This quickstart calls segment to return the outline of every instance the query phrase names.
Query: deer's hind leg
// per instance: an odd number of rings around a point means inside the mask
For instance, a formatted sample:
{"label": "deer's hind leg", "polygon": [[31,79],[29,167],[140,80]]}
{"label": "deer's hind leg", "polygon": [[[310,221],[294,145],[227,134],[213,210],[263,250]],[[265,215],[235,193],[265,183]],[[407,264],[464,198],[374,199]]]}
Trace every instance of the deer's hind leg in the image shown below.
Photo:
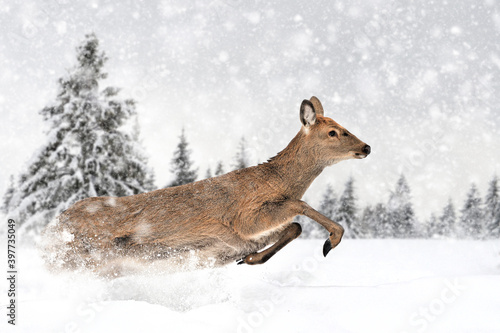
{"label": "deer's hind leg", "polygon": [[301,234],[302,230],[300,224],[294,222],[288,226],[282,231],[278,237],[278,241],[270,247],[260,252],[256,253],[252,253],[248,255],[244,258],[238,261],[238,264],[242,264],[245,263],[250,265],[263,264],[273,256],[280,250],[289,243],[295,239]]}

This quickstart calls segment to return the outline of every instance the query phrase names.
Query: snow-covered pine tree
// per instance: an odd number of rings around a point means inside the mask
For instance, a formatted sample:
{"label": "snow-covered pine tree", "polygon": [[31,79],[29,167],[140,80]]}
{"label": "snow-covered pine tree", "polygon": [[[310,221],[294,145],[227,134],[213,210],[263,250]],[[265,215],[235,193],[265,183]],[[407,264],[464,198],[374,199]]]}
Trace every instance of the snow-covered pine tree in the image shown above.
{"label": "snow-covered pine tree", "polygon": [[184,129],[182,129],[180,140],[171,162],[171,172],[175,174],[175,178],[167,187],[179,186],[193,182],[197,179],[197,169],[193,169],[193,163],[190,158],[191,152],[188,148],[188,143],[186,138]]}
{"label": "snow-covered pine tree", "polygon": [[373,206],[369,205],[364,208],[361,216],[359,220],[359,226],[360,226],[359,230],[361,231],[358,238],[374,238],[376,234],[376,232],[375,228],[376,224],[374,223],[373,222],[374,211]]}
{"label": "snow-covered pine tree", "polygon": [[444,208],[442,214],[439,218],[439,223],[440,227],[438,231],[438,234],[445,237],[453,237],[456,235],[455,231],[457,226],[456,225],[456,215],[454,206],[451,197],[447,204]]}
{"label": "snow-covered pine tree", "polygon": [[9,210],[10,204],[13,196],[15,192],[14,180],[14,176],[12,174],[9,179],[9,185],[4,196],[1,209],[3,212],[7,214]]}
{"label": "snow-covered pine tree", "polygon": [[337,210],[338,206],[337,208],[338,201],[337,196],[334,191],[333,187],[331,184],[327,184],[327,186],[322,198],[321,203],[320,201],[319,212],[321,213],[325,216],[333,220],[335,217]]}
{"label": "snow-covered pine tree", "polygon": [[335,215],[333,220],[342,225],[345,230],[344,237],[349,238],[358,238],[361,232],[359,224],[357,220],[357,215],[356,198],[354,194],[354,181],[351,176],[346,183],[344,190],[338,202],[338,207]]}
{"label": "snow-covered pine tree", "polygon": [[484,216],[482,206],[482,201],[477,188],[475,184],[472,184],[463,207],[461,211],[460,226],[460,234],[462,238],[468,238],[479,239],[483,237],[484,233],[484,228],[485,226],[483,220]]}
{"label": "snow-covered pine tree", "polygon": [[387,210],[385,205],[381,203],[378,203],[373,210],[373,213],[368,223],[373,226],[374,232],[374,236],[377,238],[390,238],[394,237],[395,232],[394,231],[394,225],[390,223]]}
{"label": "snow-covered pine tree", "polygon": [[205,179],[211,178],[213,177],[212,174],[210,166],[209,168],[207,168],[205,176]]}
{"label": "snow-covered pine tree", "polygon": [[411,202],[411,193],[410,188],[403,174],[402,173],[397,182],[395,190],[391,193],[387,207],[387,213],[388,221],[391,225],[394,233],[393,237],[400,238],[408,238],[415,237],[415,218],[413,208]]}
{"label": "snow-covered pine tree", "polygon": [[498,177],[494,176],[492,180],[490,181],[488,191],[485,200],[484,214],[485,224],[486,222],[485,238],[491,238],[496,239],[500,238],[500,198],[498,186]]}
{"label": "snow-covered pine tree", "polygon": [[9,215],[18,219],[19,223],[26,230],[32,229],[35,234],[52,218],[78,200],[94,196],[121,196],[137,194],[153,189],[153,176],[141,147],[133,135],[123,129],[130,118],[136,115],[135,101],[118,99],[119,88],[109,87],[99,91],[99,82],[108,75],[102,71],[107,58],[99,49],[99,41],[95,34],[88,34],[77,50],[77,64],[67,75],[59,79],[59,87],[55,103],[42,109],[40,113],[48,124],[48,141],[33,156],[26,171],[21,174],[9,205]]}
{"label": "snow-covered pine tree", "polygon": [[222,161],[219,161],[216,167],[215,174],[215,176],[219,176],[224,174],[225,173],[223,163]]}
{"label": "snow-covered pine tree", "polygon": [[427,221],[425,230],[423,230],[422,235],[422,236],[430,238],[437,238],[441,236],[440,231],[440,224],[438,219],[435,214],[436,213],[431,213],[431,215],[428,221]]}
{"label": "snow-covered pine tree", "polygon": [[233,166],[233,170],[236,170],[245,168],[249,166],[248,158],[246,150],[247,149],[246,145],[246,141],[244,137],[242,137],[238,145],[237,151],[235,157],[235,161]]}

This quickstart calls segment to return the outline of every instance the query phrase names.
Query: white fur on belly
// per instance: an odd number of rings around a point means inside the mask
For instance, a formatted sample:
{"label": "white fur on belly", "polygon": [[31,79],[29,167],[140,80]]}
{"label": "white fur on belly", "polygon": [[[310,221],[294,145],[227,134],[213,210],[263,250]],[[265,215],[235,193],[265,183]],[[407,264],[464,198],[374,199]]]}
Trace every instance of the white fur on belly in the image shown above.
{"label": "white fur on belly", "polygon": [[249,240],[257,241],[263,238],[269,237],[271,235],[275,233],[281,232],[287,225],[288,224],[283,224],[275,227],[253,235],[249,237],[251,239]]}

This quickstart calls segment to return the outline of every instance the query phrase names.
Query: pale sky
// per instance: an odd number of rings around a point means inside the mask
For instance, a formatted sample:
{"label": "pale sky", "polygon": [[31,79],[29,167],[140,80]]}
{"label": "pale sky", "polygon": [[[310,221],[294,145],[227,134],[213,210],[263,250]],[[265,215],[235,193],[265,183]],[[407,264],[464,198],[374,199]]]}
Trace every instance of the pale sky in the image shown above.
{"label": "pale sky", "polygon": [[420,219],[428,218],[432,211],[439,213],[450,195],[460,210],[471,182],[476,182],[483,196],[491,177],[500,170],[499,133],[500,11],[495,1],[454,1],[447,5],[435,2],[431,4],[376,1],[317,1],[226,1],[194,1],[83,1],[60,4],[56,1],[0,2],[0,114],[2,118],[0,125],[0,193],[4,194],[10,174],[19,175],[32,155],[44,142],[44,124],[37,111],[55,100],[57,79],[76,63],[75,49],[86,33],[95,32],[110,59],[105,68],[110,77],[102,84],[122,87],[121,97],[136,99],[142,140],[160,187],[170,180],[170,161],[183,126],[202,178],[208,166],[214,169],[218,160],[223,160],[227,170],[241,136],[245,136],[253,163],[262,162],[283,149],[300,128],[299,107],[302,100],[315,95],[323,102],[326,116],[330,116],[372,147],[372,153],[367,159],[342,162],[325,170],[306,194],[305,199],[317,208],[326,183],[331,182],[339,194],[349,175],[354,176],[360,207],[386,200],[401,171],[405,173],[412,189],[413,202]]}

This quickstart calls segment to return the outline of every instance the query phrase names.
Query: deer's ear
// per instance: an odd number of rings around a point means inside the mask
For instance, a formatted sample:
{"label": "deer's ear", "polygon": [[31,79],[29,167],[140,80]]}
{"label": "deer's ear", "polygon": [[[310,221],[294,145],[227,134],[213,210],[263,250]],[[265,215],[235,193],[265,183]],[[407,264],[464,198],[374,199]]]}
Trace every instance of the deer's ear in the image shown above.
{"label": "deer's ear", "polygon": [[314,96],[310,98],[311,103],[314,105],[314,109],[315,109],[317,115],[322,116],[324,116],[324,110],[322,105],[320,101],[317,97]]}
{"label": "deer's ear", "polygon": [[308,100],[303,100],[303,101],[300,108],[300,119],[302,123],[305,127],[308,127],[314,125],[316,121],[316,112],[314,108],[314,105]]}

